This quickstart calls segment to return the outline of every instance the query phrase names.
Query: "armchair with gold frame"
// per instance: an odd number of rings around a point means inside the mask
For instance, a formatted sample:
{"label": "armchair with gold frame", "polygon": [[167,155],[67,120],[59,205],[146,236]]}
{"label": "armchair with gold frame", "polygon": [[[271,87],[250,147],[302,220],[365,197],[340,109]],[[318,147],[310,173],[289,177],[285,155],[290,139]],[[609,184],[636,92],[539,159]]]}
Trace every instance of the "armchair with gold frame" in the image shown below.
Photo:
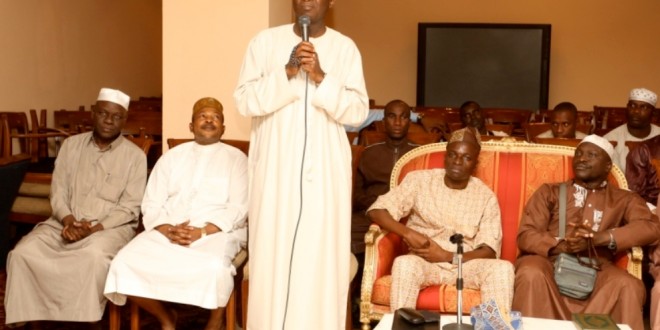
{"label": "armchair with gold frame", "polygon": [[[572,161],[575,148],[563,146],[534,144],[510,141],[491,141],[482,143],[478,166],[475,175],[493,190],[497,196],[501,208],[502,224],[502,237],[501,258],[514,262],[518,254],[516,239],[520,215],[527,200],[541,184],[549,182],[560,182],[573,178]],[[407,253],[407,248],[399,236],[384,231],[373,223],[365,237],[366,246],[365,263],[361,291],[360,318],[363,330],[370,329],[372,321],[378,320],[386,313],[391,313],[390,302],[391,270],[394,259],[399,255]],[[392,173],[390,186],[395,188],[410,171],[444,167],[444,155],[446,151],[446,143],[437,143],[420,147],[404,155],[396,164]],[[417,308],[445,313],[456,313],[456,287],[449,285],[436,286],[421,289],[417,301]],[[641,278],[641,249],[636,248],[629,252],[620,254],[617,258],[617,265],[628,270],[634,276]],[[481,302],[479,290],[463,289],[463,312],[469,314],[470,307]],[[610,174],[609,181],[621,188],[628,188],[623,172],[614,165]]]}

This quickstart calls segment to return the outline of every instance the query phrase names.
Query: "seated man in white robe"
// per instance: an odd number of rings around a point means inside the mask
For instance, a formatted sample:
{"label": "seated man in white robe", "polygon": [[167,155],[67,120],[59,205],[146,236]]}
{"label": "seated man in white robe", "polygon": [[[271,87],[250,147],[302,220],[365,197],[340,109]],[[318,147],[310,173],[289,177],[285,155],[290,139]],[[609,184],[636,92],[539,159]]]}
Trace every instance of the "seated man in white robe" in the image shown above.
{"label": "seated man in white robe", "polygon": [[104,292],[107,298],[118,305],[125,305],[127,298],[157,318],[163,329],[175,329],[177,317],[175,311],[168,308],[162,301],[192,305],[211,310],[206,330],[221,329],[224,325],[224,310],[233,289],[233,276],[237,273],[231,261],[245,244],[247,237],[246,217],[247,213],[247,157],[238,149],[222,143],[220,139],[225,130],[222,104],[213,98],[202,98],[194,104],[190,129],[194,136],[194,141],[182,144],[169,151],[159,159],[150,176],[142,204],[144,231],[121,250],[111,264]]}
{"label": "seated man in white robe", "polygon": [[[134,237],[141,202],[147,178],[147,167],[146,156],[140,148],[120,135],[121,130],[125,124],[130,97],[118,90],[102,88],[91,113],[93,131],[69,137],[65,140],[57,157],[52,177],[50,199],[52,210],[51,217],[38,225],[18,243],[8,257],[5,303],[7,324],[39,320],[52,321],[95,322],[101,320],[107,300],[103,296],[103,288],[111,260],[118,251]],[[34,328],[39,323],[29,325]],[[42,325],[46,329],[52,326]]]}

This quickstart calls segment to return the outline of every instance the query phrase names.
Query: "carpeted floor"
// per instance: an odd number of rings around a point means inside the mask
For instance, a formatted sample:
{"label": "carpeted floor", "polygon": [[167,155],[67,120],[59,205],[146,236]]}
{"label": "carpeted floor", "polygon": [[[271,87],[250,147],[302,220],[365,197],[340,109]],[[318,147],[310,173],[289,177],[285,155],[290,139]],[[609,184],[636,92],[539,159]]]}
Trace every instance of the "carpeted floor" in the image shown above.
{"label": "carpeted floor", "polygon": [[[203,329],[208,316],[208,311],[193,306],[175,305],[176,309],[179,315],[179,319],[177,329],[186,330],[196,330]],[[29,326],[23,326],[11,328],[5,325],[5,316],[4,301],[6,278],[6,273],[3,268],[0,272],[0,330],[8,329],[23,330],[29,329]],[[69,330],[88,329],[90,325],[70,322],[50,322],[52,323],[43,324],[41,328],[52,330]],[[141,316],[140,329],[147,330],[159,330],[160,327],[156,319],[152,317],[143,311],[140,315]],[[122,329],[128,329],[130,322],[129,308],[121,308],[121,319]],[[103,329],[108,329],[107,311],[99,325]]]}

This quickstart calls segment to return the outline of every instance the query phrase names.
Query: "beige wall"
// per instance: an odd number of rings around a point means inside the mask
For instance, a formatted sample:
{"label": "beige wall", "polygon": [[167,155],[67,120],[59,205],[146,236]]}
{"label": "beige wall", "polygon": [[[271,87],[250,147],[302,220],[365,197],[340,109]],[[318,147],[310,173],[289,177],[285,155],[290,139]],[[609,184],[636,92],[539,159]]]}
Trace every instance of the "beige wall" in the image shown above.
{"label": "beige wall", "polygon": [[140,96],[160,96],[162,92],[161,57],[161,0],[115,0],[111,1],[95,0],[0,0],[0,111],[25,111],[31,108],[55,110],[63,108],[72,109],[84,104],[88,109],[95,100],[100,88],[105,86],[121,89],[136,99]]}
{"label": "beige wall", "polygon": [[[93,103],[100,86],[118,87],[134,97],[164,95],[164,137],[187,137],[190,109],[195,100],[204,96],[213,96],[221,100],[226,108],[227,138],[248,139],[251,122],[236,112],[232,96],[248,41],[259,30],[291,21],[291,0],[196,0],[192,2],[169,0],[162,0],[116,0],[111,2],[99,0],[0,0],[0,64],[0,111],[14,111],[32,108],[72,108]],[[616,1],[612,0],[549,1],[497,0],[491,1],[401,0],[337,0],[329,19],[331,25],[355,40],[362,53],[369,96],[382,104],[393,98],[401,98],[413,104],[415,100],[417,35],[417,22],[469,22],[548,23],[553,25],[550,86],[550,105],[566,100],[574,101],[581,109],[590,109],[593,104],[623,105],[629,88],[641,86],[660,92],[660,46],[655,35],[660,29],[660,22],[655,15],[660,11],[660,2],[653,0]]]}
{"label": "beige wall", "polygon": [[630,88],[643,86],[660,93],[660,45],[657,34],[660,30],[660,1],[654,0],[621,1],[617,0],[533,0],[454,1],[442,0],[337,0],[333,15],[334,27],[354,40],[361,51],[369,96],[381,104],[398,97],[414,105],[416,89],[417,22],[527,23],[552,24],[552,32],[549,98],[549,106],[565,100],[573,101],[580,109],[591,109],[594,104],[624,106]]}
{"label": "beige wall", "polygon": [[241,116],[236,110],[232,96],[235,89],[243,59],[249,40],[259,31],[270,26],[290,22],[291,4],[290,0],[236,0],[230,1],[198,0],[194,2],[175,0],[163,0],[163,82],[164,104],[164,138],[173,137],[193,137],[188,128],[192,106],[197,99],[207,96],[215,97],[221,101],[225,109],[226,139],[249,139],[250,127],[249,119]]}

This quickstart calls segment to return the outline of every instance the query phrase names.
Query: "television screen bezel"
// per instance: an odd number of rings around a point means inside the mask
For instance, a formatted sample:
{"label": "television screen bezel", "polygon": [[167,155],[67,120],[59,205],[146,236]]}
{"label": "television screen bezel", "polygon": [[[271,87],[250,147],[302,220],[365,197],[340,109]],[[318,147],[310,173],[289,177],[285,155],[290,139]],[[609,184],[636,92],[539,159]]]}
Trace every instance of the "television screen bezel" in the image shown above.
{"label": "television screen bezel", "polygon": [[538,109],[547,109],[548,105],[549,85],[550,63],[551,31],[551,24],[520,24],[498,23],[437,23],[420,22],[418,25],[418,43],[417,66],[417,80],[416,101],[418,106],[456,106],[458,105],[440,104],[425,104],[426,66],[426,41],[427,31],[432,28],[442,28],[481,29],[514,29],[539,30],[542,32],[541,67],[541,79],[540,84]]}

